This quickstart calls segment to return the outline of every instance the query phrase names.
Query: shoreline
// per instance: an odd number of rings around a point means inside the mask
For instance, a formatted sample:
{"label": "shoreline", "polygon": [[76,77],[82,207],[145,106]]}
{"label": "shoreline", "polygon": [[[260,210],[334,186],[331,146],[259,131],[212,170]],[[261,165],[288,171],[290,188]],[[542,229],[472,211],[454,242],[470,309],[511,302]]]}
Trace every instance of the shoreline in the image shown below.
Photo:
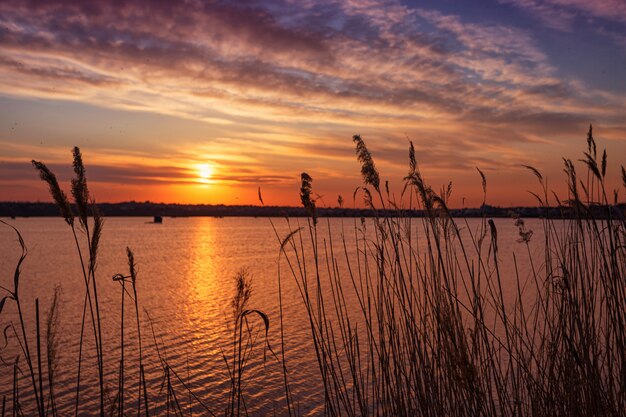
{"label": "shoreline", "polygon": [[[301,207],[284,206],[220,205],[174,204],[143,202],[125,202],[121,203],[102,203],[96,204],[105,217],[273,217],[308,217],[307,211]],[[449,214],[454,218],[467,218],[480,217],[503,218],[519,217],[528,218],[560,218],[567,219],[576,217],[576,209],[570,206],[550,207],[499,207],[485,205],[477,208],[450,209]],[[422,218],[428,216],[425,210],[412,210],[398,209],[376,210],[368,208],[351,208],[339,207],[329,208],[317,207],[317,217],[409,217]],[[59,214],[57,206],[53,203],[39,202],[0,202],[0,217],[57,217]],[[626,204],[606,206],[600,205],[589,205],[589,211],[592,216],[599,219],[611,217],[617,219],[626,217]],[[436,209],[440,215],[445,216],[443,209]]]}

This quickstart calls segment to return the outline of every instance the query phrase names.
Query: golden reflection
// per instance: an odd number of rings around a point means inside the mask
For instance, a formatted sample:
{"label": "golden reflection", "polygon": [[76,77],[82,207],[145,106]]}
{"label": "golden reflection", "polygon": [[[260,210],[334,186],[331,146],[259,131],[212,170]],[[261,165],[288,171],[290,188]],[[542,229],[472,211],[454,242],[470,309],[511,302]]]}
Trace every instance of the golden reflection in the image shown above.
{"label": "golden reflection", "polygon": [[216,248],[217,244],[213,222],[217,220],[209,217],[199,217],[190,219],[194,230],[189,243],[191,263],[191,267],[188,278],[192,289],[194,293],[193,296],[204,298],[209,294],[215,294],[216,290],[215,274],[219,270],[218,266],[219,260],[217,259]]}
{"label": "golden reflection", "polygon": [[[187,248],[184,254],[186,267],[181,277],[185,284],[185,301],[178,307],[178,317],[181,328],[181,338],[185,339],[184,346],[188,346],[191,357],[187,359],[194,369],[201,372],[211,381],[222,381],[228,379],[227,369],[222,366],[222,352],[230,341],[231,331],[228,325],[230,301],[232,294],[232,281],[223,278],[228,274],[220,248],[223,237],[216,226],[219,219],[206,217],[177,218],[169,222],[184,231],[181,235],[188,237],[183,246]],[[176,352],[183,357],[187,352]]]}
{"label": "golden reflection", "polygon": [[224,313],[223,306],[228,304],[224,300],[229,294],[228,287],[219,277],[222,267],[217,251],[218,245],[214,224],[217,219],[211,218],[195,218],[189,220],[194,231],[189,242],[190,268],[187,272],[186,279],[189,287],[188,300],[186,304],[186,320],[197,333],[202,334],[202,339],[212,339],[219,336],[223,331]]}

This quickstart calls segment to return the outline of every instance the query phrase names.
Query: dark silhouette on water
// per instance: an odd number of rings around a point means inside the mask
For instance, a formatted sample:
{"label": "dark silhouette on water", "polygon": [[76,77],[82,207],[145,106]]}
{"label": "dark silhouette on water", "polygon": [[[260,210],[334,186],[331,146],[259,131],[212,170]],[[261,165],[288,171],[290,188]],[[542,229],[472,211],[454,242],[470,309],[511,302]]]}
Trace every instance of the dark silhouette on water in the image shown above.
{"label": "dark silhouette on water", "polygon": [[[152,217],[157,224],[157,218],[170,217],[193,217],[197,216],[220,217],[304,217],[308,215],[305,207],[236,205],[172,204],[148,202],[136,202],[132,201],[117,203],[97,203],[102,213],[108,217]],[[486,204],[476,208],[450,209],[450,214],[454,217],[510,217],[519,216],[527,218],[556,217],[573,218],[575,214],[570,206],[538,207],[497,207]],[[370,208],[322,207],[316,207],[316,213],[318,217],[365,217],[383,216],[424,217],[426,213],[422,210],[413,209],[401,210],[388,209],[374,211]],[[31,202],[0,202],[0,217],[58,217],[58,207],[53,203]],[[589,209],[596,218],[606,218],[606,207],[590,205]],[[612,207],[614,218],[621,218],[626,210],[626,204],[620,203]]]}

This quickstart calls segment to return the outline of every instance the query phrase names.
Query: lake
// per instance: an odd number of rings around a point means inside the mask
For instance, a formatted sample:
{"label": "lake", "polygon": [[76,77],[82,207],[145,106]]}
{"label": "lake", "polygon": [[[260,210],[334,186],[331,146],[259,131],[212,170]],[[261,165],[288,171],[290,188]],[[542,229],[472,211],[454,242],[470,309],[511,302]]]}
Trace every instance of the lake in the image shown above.
{"label": "lake", "polygon": [[[114,397],[118,383],[121,313],[121,284],[111,279],[116,273],[128,274],[126,246],[134,251],[138,272],[137,285],[141,319],[147,385],[151,396],[163,398],[168,394],[163,385],[163,369],[159,360],[160,354],[195,395],[217,414],[222,414],[231,387],[225,358],[230,358],[232,349],[233,319],[231,300],[235,291],[235,274],[245,267],[252,278],[252,295],[249,307],[263,311],[271,321],[267,340],[277,357],[267,348],[260,331],[244,377],[243,392],[248,412],[253,415],[286,414],[280,349],[278,279],[280,241],[291,231],[307,224],[307,219],[272,219],[276,232],[268,219],[260,218],[165,218],[163,224],[153,224],[148,218],[106,218],[96,271],[103,328],[104,358],[109,396]],[[20,291],[29,338],[35,335],[34,300],[39,298],[43,323],[56,285],[61,287],[59,350],[56,396],[60,415],[73,414],[78,352],[85,287],[71,230],[60,218],[19,218],[5,220],[21,232],[28,248],[28,256],[23,264]],[[302,415],[312,415],[323,411],[323,397],[315,355],[310,339],[309,324],[300,294],[283,256],[280,262],[282,280],[286,366],[295,405]],[[511,253],[518,252],[517,266],[524,278],[530,271],[526,246],[518,242],[518,231],[513,219],[495,219],[503,276],[512,276],[509,289],[504,281],[504,293],[516,293]],[[330,244],[327,231],[330,227],[339,273],[347,275],[343,252],[355,252],[355,227],[361,228],[361,219],[320,219],[318,241]],[[127,295],[125,311],[125,365],[126,408],[131,410],[138,393],[137,349],[133,302]],[[86,326],[80,411],[88,414],[96,411],[99,397],[92,330]],[[13,274],[20,252],[15,234],[8,226],[0,225],[0,286],[12,288]],[[20,349],[10,328],[7,347],[0,351],[0,396],[11,398],[14,360]],[[542,256],[541,220],[526,220],[526,227],[535,231],[530,247],[532,255]],[[197,413],[202,410],[179,383],[175,382],[181,408],[192,407]],[[11,321],[17,324],[16,304],[8,300],[0,319],[3,330]],[[23,400],[28,398],[30,381],[25,362],[21,359],[20,393]],[[478,228],[482,219],[457,219],[466,231]],[[373,233],[372,219],[365,222],[368,234]],[[252,319],[259,330],[263,328],[261,320]],[[307,229],[301,234],[307,243]],[[344,249],[342,234],[346,236]]]}

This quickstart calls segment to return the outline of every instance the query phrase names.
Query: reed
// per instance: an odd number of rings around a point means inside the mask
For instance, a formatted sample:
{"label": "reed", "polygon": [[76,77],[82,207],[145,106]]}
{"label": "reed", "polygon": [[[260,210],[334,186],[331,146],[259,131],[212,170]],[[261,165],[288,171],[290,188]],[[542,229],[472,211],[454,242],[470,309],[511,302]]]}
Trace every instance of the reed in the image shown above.
{"label": "reed", "polygon": [[[13,300],[17,306],[19,324],[21,331],[21,341],[14,326],[11,326],[15,335],[20,343],[20,347],[28,366],[29,375],[31,380],[36,405],[37,413],[40,417],[44,415],[41,398],[43,395],[37,382],[37,378],[34,368],[29,341],[27,336],[25,320],[20,296],[19,287],[22,265],[27,256],[27,251],[25,243],[20,233],[16,228],[1,220],[0,222],[10,227],[16,233],[21,250],[21,254],[16,266],[13,279],[13,290],[2,288],[7,294],[2,299],[0,303],[0,313],[7,300]],[[18,359],[16,358],[14,369],[14,414],[19,403],[18,389],[16,376],[18,367]],[[39,343],[39,336],[37,340]]]}
{"label": "reed", "polygon": [[248,415],[247,407],[243,393],[242,387],[249,360],[254,350],[257,338],[257,333],[250,319],[257,317],[262,320],[264,332],[264,346],[276,357],[268,341],[268,335],[270,324],[269,317],[262,311],[249,308],[249,304],[252,293],[252,278],[247,268],[241,268],[235,276],[235,289],[231,304],[234,323],[232,342],[232,351],[230,359],[222,352],[223,358],[228,368],[231,380],[229,398],[229,406],[226,410],[225,416],[233,416]]}
{"label": "reed", "polygon": [[[587,137],[588,149],[581,161],[587,170],[586,181],[579,180],[574,162],[564,160],[568,195],[560,198],[549,190],[544,176],[535,168],[526,166],[539,181],[540,191],[532,193],[546,210],[553,204],[562,207],[563,218],[543,218],[541,234],[526,228],[523,218],[514,219],[531,268],[526,276],[517,267],[520,253],[513,253],[514,271],[506,275],[502,270],[496,223],[485,218],[474,231],[466,220],[451,219],[447,205],[451,191],[450,185],[437,194],[419,172],[412,142],[409,148],[409,168],[402,201],[418,202],[403,208],[425,210],[423,219],[384,216],[386,206],[402,208],[402,204],[380,191],[380,179],[371,154],[360,135],[353,137],[364,183],[364,202],[376,212],[371,223],[355,221],[352,232],[357,250],[349,253],[344,229],[337,244],[332,235],[338,233],[328,225],[322,245],[319,241],[320,227],[314,219],[303,229],[292,229],[285,239],[280,239],[283,259],[299,289],[308,316],[325,400],[325,413],[334,416],[378,415],[471,416],[622,416],[626,407],[626,357],[624,327],[626,316],[626,223],[615,198],[610,202],[606,188],[607,154],[604,150],[599,162],[591,127]],[[543,235],[544,256],[538,262],[530,251],[531,238]],[[310,175],[303,174],[302,202],[311,217],[304,195],[312,194]],[[477,167],[486,204],[487,176]],[[505,281],[515,289],[513,297],[503,291]],[[375,205],[371,194],[379,196],[380,206]],[[622,166],[623,183],[626,188],[626,175]]]}
{"label": "reed", "polygon": [[[56,177],[47,167],[44,163],[32,160],[32,164],[39,173],[41,179],[48,184],[52,198],[59,208],[62,216],[71,229],[83,276],[85,287],[85,301],[83,311],[77,372],[75,415],[79,412],[80,381],[82,360],[84,325],[86,317],[86,308],[89,307],[89,311],[95,343],[98,369],[100,400],[100,416],[105,417],[105,395],[102,332],[97,288],[96,271],[98,248],[103,222],[96,205],[94,201],[89,202],[89,194],[81,152],[78,147],[73,147],[73,166],[75,175],[71,182],[71,191],[78,214],[79,223],[88,251],[87,258],[83,253],[75,225],[74,214],[65,193],[61,189]],[[90,230],[89,217],[93,218],[93,230]]]}
{"label": "reed", "polygon": [[58,363],[58,356],[59,342],[58,337],[59,315],[58,309],[60,300],[61,289],[59,285],[55,286],[52,302],[46,318],[46,355],[47,375],[49,391],[49,402],[46,408],[46,415],[58,416],[54,389],[56,384],[56,375]]}

